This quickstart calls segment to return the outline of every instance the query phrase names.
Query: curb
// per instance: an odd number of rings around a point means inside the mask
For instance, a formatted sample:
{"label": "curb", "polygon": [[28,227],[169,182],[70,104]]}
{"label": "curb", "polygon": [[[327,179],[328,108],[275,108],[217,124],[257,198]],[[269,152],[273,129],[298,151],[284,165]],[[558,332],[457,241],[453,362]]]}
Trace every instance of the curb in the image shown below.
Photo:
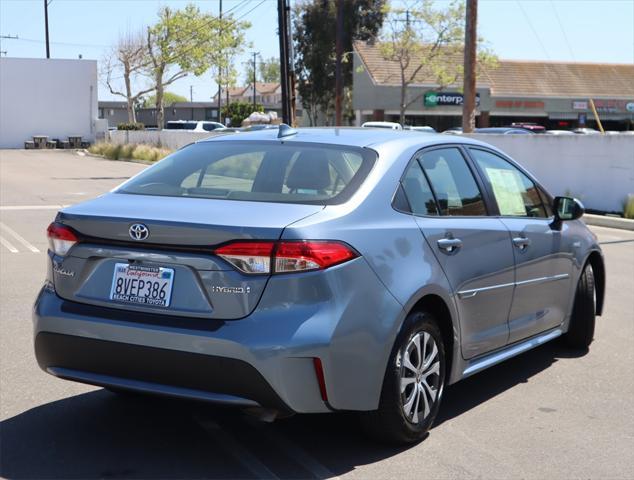
{"label": "curb", "polygon": [[598,226],[626,230],[634,231],[634,220],[629,219],[605,216],[588,214],[584,214],[581,219],[588,225]]}

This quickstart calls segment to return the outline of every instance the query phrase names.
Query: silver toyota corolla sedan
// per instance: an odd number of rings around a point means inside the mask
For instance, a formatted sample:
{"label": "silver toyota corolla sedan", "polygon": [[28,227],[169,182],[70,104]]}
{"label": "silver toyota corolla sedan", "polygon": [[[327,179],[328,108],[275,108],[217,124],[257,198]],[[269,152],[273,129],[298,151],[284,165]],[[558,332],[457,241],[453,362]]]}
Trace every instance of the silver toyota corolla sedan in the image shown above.
{"label": "silver toyota corolla sedan", "polygon": [[587,348],[593,339],[595,316],[602,312],[605,284],[604,261],[596,238],[579,219],[584,209],[576,199],[551,196],[537,181],[500,150],[473,139],[374,129],[298,129],[283,126],[278,130],[219,136],[184,147],[103,196],[61,210],[49,228],[48,276],[34,306],[35,351],[40,367],[54,376],[120,391],[138,391],[235,405],[271,416],[317,412],[358,411],[364,428],[379,438],[405,443],[422,439],[438,412],[444,387],[561,335],[571,347]]}

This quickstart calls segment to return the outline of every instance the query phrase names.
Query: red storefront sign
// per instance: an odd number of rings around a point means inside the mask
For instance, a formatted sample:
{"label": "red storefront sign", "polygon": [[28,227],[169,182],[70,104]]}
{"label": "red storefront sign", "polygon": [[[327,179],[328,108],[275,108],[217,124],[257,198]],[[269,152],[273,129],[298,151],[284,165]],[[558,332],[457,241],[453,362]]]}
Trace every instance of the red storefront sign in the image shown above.
{"label": "red storefront sign", "polygon": [[524,100],[497,100],[495,104],[496,108],[508,108],[531,109],[544,109],[544,101]]}

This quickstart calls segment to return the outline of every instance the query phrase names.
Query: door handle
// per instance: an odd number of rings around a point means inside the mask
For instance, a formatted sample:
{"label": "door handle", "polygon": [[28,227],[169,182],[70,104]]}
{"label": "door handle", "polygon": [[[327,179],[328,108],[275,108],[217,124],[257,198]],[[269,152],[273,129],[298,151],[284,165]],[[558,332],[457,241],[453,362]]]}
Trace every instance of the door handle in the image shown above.
{"label": "door handle", "polygon": [[438,247],[448,253],[452,253],[462,247],[462,242],[460,239],[452,238],[444,238],[438,240],[437,243]]}
{"label": "door handle", "polygon": [[524,237],[516,237],[512,239],[513,243],[518,249],[522,251],[526,249],[531,243],[531,239]]}

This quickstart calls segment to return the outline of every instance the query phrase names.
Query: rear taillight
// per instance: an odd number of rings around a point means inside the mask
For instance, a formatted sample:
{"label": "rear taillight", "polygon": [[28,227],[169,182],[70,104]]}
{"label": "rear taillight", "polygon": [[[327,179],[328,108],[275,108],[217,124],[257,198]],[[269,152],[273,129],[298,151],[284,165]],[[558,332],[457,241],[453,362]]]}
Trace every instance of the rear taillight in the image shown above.
{"label": "rear taillight", "polygon": [[215,250],[215,254],[226,260],[239,270],[249,274],[289,273],[325,269],[358,257],[358,253],[344,243],[333,241],[282,241],[278,242],[235,242],[227,244]]}
{"label": "rear taillight", "polygon": [[73,245],[75,245],[79,240],[75,232],[70,228],[57,223],[51,223],[47,229],[47,234],[49,243],[49,247],[56,255],[65,256]]}

